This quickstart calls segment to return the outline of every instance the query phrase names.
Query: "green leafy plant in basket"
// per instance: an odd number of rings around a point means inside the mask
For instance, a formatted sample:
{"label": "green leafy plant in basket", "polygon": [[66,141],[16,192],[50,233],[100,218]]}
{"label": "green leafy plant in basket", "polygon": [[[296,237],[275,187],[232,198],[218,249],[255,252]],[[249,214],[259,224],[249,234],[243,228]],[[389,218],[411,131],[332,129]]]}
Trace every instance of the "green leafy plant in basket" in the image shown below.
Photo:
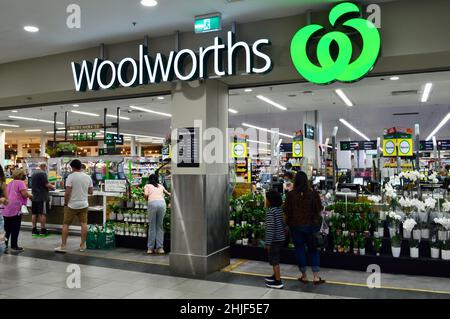
{"label": "green leafy plant in basket", "polygon": [[401,247],[401,241],[402,241],[400,236],[398,233],[392,237],[391,240],[391,246],[394,247]]}
{"label": "green leafy plant in basket", "polygon": [[375,252],[379,257],[379,255],[381,251],[382,242],[382,238],[373,238],[373,247]]}
{"label": "green leafy plant in basket", "polygon": [[358,248],[361,249],[365,249],[365,238],[362,234],[358,234],[355,238],[356,239],[355,241],[357,245]]}

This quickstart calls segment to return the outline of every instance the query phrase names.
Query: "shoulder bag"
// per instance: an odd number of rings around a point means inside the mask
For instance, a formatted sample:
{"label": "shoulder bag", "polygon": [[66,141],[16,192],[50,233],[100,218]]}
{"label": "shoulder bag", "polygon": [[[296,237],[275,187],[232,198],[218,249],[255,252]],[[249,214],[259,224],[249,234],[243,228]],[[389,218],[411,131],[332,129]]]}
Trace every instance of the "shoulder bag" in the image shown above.
{"label": "shoulder bag", "polygon": [[321,215],[321,211],[317,211],[319,210],[316,204],[316,200],[317,199],[313,198],[313,203],[312,208],[313,214],[319,214],[320,216],[321,226],[319,231],[314,233],[313,236],[313,245],[315,249],[317,249],[321,250],[327,247],[328,245],[328,238],[327,231],[328,227],[325,222],[325,220]]}
{"label": "shoulder bag", "polygon": [[[20,211],[18,215],[29,215],[29,211],[26,205],[21,205]],[[16,191],[16,185],[13,185],[15,194],[16,194],[17,198],[22,198],[22,195]]]}

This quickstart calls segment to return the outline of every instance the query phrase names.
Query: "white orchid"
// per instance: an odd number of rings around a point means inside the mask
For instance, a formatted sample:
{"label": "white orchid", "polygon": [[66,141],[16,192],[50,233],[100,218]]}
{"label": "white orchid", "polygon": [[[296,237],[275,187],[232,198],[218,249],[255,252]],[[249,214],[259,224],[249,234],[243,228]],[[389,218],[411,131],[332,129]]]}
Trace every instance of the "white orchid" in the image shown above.
{"label": "white orchid", "polygon": [[429,197],[425,199],[425,207],[430,209],[434,209],[436,207],[436,203],[437,203],[436,199],[432,198],[433,197]]}
{"label": "white orchid", "polygon": [[417,224],[417,223],[414,219],[410,218],[408,219],[406,219],[403,224],[403,230],[404,228],[407,232],[411,232]]}
{"label": "white orchid", "polygon": [[373,196],[368,196],[368,200],[376,204],[378,204],[381,200],[382,199],[381,196],[371,195]]}
{"label": "white orchid", "polygon": [[446,212],[450,212],[450,202],[446,201],[445,201],[442,206],[442,207],[445,213]]}
{"label": "white orchid", "polygon": [[411,200],[412,206],[416,208],[418,212],[419,211],[425,211],[426,207],[425,208],[425,203],[421,201],[418,199],[415,198]]}
{"label": "white orchid", "polygon": [[407,208],[412,207],[412,203],[410,199],[405,197],[402,197],[398,202],[402,207]]}
{"label": "white orchid", "polygon": [[448,230],[450,230],[450,219],[448,218],[435,218],[434,221],[434,223],[441,225],[442,227]]}
{"label": "white orchid", "polygon": [[388,215],[391,219],[399,221],[401,220],[401,216],[392,211],[391,210],[388,214]]}

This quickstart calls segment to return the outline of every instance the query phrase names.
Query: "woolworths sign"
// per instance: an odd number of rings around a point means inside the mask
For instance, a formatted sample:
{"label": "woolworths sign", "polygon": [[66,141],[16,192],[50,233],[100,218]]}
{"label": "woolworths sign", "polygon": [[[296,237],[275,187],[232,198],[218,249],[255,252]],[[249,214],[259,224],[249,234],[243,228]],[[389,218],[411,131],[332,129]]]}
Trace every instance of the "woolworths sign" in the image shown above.
{"label": "woolworths sign", "polygon": [[[214,59],[213,77],[231,76],[236,74],[236,58],[239,51],[244,51],[246,60],[246,74],[262,74],[272,71],[272,61],[269,56],[262,51],[264,46],[270,45],[270,41],[266,39],[257,40],[251,45],[245,42],[236,42],[234,33],[230,31],[227,36],[227,43],[225,44],[220,37],[216,37],[213,44],[207,48],[200,47],[196,53],[190,49],[184,49],[177,52],[173,51],[167,56],[157,52],[153,57],[148,54],[148,48],[143,45],[139,45],[139,61],[132,58],[125,58],[118,63],[107,60],[96,59],[92,62],[86,60],[80,63],[71,62],[76,91],[107,89],[118,87],[131,87],[141,85],[145,85],[162,82],[169,82],[177,79],[181,81],[190,81],[202,78],[207,78],[209,73],[207,67],[210,58]],[[260,59],[263,63],[260,67],[256,67],[256,59]],[[184,66],[190,62],[191,67],[187,71]],[[227,60],[227,68],[223,67]]]}

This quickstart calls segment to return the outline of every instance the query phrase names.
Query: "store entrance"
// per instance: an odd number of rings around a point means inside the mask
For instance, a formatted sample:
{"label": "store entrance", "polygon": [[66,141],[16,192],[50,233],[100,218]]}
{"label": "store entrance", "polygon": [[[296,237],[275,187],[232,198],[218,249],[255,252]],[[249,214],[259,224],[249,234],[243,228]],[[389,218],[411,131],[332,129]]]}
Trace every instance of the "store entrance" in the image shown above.
{"label": "store entrance", "polygon": [[[64,192],[67,179],[71,172],[70,162],[76,158],[82,162],[84,172],[93,180],[94,192],[89,198],[89,209],[88,218],[89,230],[87,246],[88,250],[83,253],[78,252],[80,237],[80,224],[76,218],[71,226],[67,252],[99,257],[118,259],[124,258],[141,262],[168,264],[168,254],[170,250],[170,196],[165,196],[166,207],[165,214],[155,221],[150,218],[147,201],[144,195],[144,189],[152,175],[156,175],[159,183],[170,193],[172,187],[169,139],[171,120],[171,96],[156,96],[144,98],[58,105],[36,108],[20,108],[13,111],[0,111],[1,126],[5,129],[5,159],[3,163],[7,178],[7,183],[11,181],[14,170],[21,168],[26,169],[28,191],[32,193],[33,175],[44,162],[47,166],[46,172],[49,182],[55,186],[55,190],[50,191],[50,208],[46,215],[45,227],[50,234],[44,236],[39,221],[35,226],[40,234],[32,233],[33,224],[31,214],[23,216],[20,244],[26,249],[53,251],[60,243],[60,234],[64,217]],[[158,254],[147,255],[148,246],[157,242],[149,243],[149,236],[155,236],[149,230],[153,221],[158,238],[162,236],[163,246]],[[28,204],[31,213],[31,200]]]}

